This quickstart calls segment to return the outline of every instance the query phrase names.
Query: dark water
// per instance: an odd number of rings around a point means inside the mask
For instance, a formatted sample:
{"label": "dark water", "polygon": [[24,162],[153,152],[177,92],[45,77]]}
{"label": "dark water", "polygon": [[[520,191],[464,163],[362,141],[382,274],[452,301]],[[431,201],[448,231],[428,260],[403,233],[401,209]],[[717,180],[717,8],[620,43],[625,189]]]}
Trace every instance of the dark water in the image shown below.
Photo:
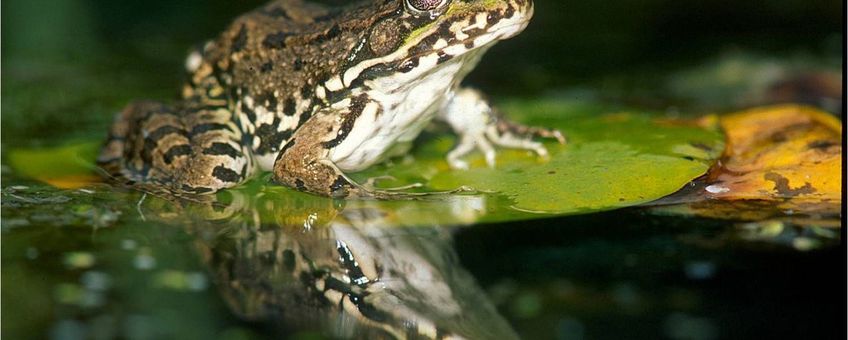
{"label": "dark water", "polygon": [[[386,212],[372,207],[319,200],[306,204],[269,200],[260,185],[222,195],[217,203],[174,202],[94,184],[81,189],[58,189],[26,178],[8,164],[8,151],[23,147],[58,146],[99,139],[112,114],[133,98],[171,99],[178,88],[183,55],[189,45],[214,35],[229,19],[257,2],[201,1],[96,2],[98,1],[3,1],[2,334],[9,338],[155,338],[204,339],[377,337],[429,329],[476,338],[578,339],[587,338],[703,339],[768,337],[844,338],[845,258],[839,229],[775,223],[752,226],[729,221],[663,215],[641,207],[585,215],[463,227],[427,225],[413,228],[392,227],[381,218]],[[495,96],[558,96],[586,98],[688,112],[733,108],[776,100],[768,95],[755,96],[765,85],[749,79],[816,73],[841,73],[841,3],[789,1],[734,4],[717,1],[695,4],[649,1],[638,4],[538,2],[536,19],[524,35],[493,50],[469,80]],[[384,282],[363,282],[349,256],[366,272],[369,260],[381,264]],[[811,103],[838,112],[828,93],[811,98]],[[383,329],[361,322],[361,316],[393,326]],[[722,78],[729,68],[749,77]],[[334,282],[344,276],[355,282]]]}

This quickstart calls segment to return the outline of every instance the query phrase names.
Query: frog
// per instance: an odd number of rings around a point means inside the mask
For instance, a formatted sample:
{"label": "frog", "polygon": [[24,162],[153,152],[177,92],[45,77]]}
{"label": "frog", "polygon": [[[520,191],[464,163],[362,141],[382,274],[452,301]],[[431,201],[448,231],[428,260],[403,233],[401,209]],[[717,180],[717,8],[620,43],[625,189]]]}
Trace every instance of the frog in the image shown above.
{"label": "frog", "polygon": [[117,114],[96,162],[109,179],[142,190],[162,190],[177,194],[206,195],[239,185],[263,171],[272,171],[270,182],[313,194],[336,198],[363,198],[392,199],[404,193],[355,182],[347,175],[400,155],[407,154],[417,136],[431,123],[447,124],[458,136],[458,142],[446,155],[447,164],[456,170],[470,167],[466,157],[479,149],[489,166],[495,166],[496,146],[529,150],[542,159],[550,156],[540,137],[566,142],[559,130],[522,125],[505,118],[479,90],[462,86],[461,81],[478,63],[484,53],[496,43],[519,34],[528,25],[534,9],[533,0],[366,0],[343,6],[329,6],[301,0],[276,0],[236,18],[222,34],[191,51],[185,61],[186,79],[176,103],[143,100],[132,102]]}

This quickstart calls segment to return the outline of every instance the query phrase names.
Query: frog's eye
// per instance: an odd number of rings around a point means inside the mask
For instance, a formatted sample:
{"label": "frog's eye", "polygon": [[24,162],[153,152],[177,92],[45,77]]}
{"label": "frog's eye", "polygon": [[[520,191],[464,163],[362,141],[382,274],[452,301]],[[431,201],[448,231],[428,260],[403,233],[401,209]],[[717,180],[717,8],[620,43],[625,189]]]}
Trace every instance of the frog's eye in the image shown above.
{"label": "frog's eye", "polygon": [[444,9],[445,5],[451,0],[404,0],[407,7],[411,13],[418,16],[423,15],[429,15],[432,17],[436,16],[440,14],[440,10]]}

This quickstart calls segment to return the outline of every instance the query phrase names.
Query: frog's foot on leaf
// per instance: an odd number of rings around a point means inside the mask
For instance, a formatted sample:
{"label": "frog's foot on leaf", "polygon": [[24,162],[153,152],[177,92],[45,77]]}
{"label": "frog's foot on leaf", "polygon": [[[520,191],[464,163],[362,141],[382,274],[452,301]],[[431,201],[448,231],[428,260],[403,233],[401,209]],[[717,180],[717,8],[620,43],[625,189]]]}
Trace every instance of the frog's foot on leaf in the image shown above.
{"label": "frog's foot on leaf", "polygon": [[478,91],[470,89],[458,89],[440,115],[440,119],[446,121],[460,137],[459,142],[455,148],[448,153],[447,160],[451,167],[457,169],[466,169],[470,166],[462,158],[477,149],[483,153],[487,164],[491,167],[495,166],[496,152],[494,146],[527,150],[532,151],[545,160],[548,156],[548,151],[541,142],[533,141],[536,137],[556,139],[560,144],[565,144],[566,140],[562,133],[558,130],[526,126],[509,120],[496,112],[486,101]]}
{"label": "frog's foot on leaf", "polygon": [[397,191],[401,191],[415,188],[419,188],[423,186],[423,184],[418,182],[396,187],[382,188],[377,188],[377,182],[384,180],[393,181],[397,179],[393,176],[389,176],[381,176],[371,177],[367,179],[365,183],[362,184],[363,187],[373,190]]}
{"label": "frog's foot on leaf", "polygon": [[343,198],[352,198],[386,200],[418,200],[436,196],[463,193],[478,192],[475,190],[466,186],[462,186],[452,190],[429,192],[408,192],[402,191],[423,186],[421,183],[414,183],[404,186],[389,188],[376,188],[374,185],[380,180],[395,179],[391,176],[381,176],[369,178],[364,184],[360,184],[355,181],[342,172],[335,164],[330,161],[325,159],[317,162],[333,170],[339,175],[334,183],[335,187],[332,197]]}

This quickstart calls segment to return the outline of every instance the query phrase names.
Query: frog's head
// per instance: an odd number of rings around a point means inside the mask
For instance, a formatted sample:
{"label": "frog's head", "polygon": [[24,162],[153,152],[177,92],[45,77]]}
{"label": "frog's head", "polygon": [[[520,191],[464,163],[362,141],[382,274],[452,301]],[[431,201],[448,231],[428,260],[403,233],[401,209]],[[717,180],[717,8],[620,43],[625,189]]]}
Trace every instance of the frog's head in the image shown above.
{"label": "frog's head", "polygon": [[461,59],[460,64],[475,64],[480,53],[468,53],[483,51],[496,42],[516,35],[525,28],[533,14],[533,0],[382,0],[378,12],[368,30],[364,31],[359,44],[351,52],[346,61],[347,67],[338,79],[343,87],[356,87],[357,82],[389,77],[401,82],[404,74],[408,74],[410,79],[415,79],[455,59]]}
{"label": "frog's head", "polygon": [[[388,48],[379,45],[391,33],[404,37],[397,50],[408,51],[408,55],[423,55],[436,52],[443,52],[443,58],[460,55],[468,51],[485,46],[496,40],[507,39],[521,32],[528,23],[533,11],[532,0],[396,0],[403,3],[403,11],[396,19],[400,26],[388,20],[376,26],[370,37],[372,49]],[[382,30],[383,26],[389,30]]]}

